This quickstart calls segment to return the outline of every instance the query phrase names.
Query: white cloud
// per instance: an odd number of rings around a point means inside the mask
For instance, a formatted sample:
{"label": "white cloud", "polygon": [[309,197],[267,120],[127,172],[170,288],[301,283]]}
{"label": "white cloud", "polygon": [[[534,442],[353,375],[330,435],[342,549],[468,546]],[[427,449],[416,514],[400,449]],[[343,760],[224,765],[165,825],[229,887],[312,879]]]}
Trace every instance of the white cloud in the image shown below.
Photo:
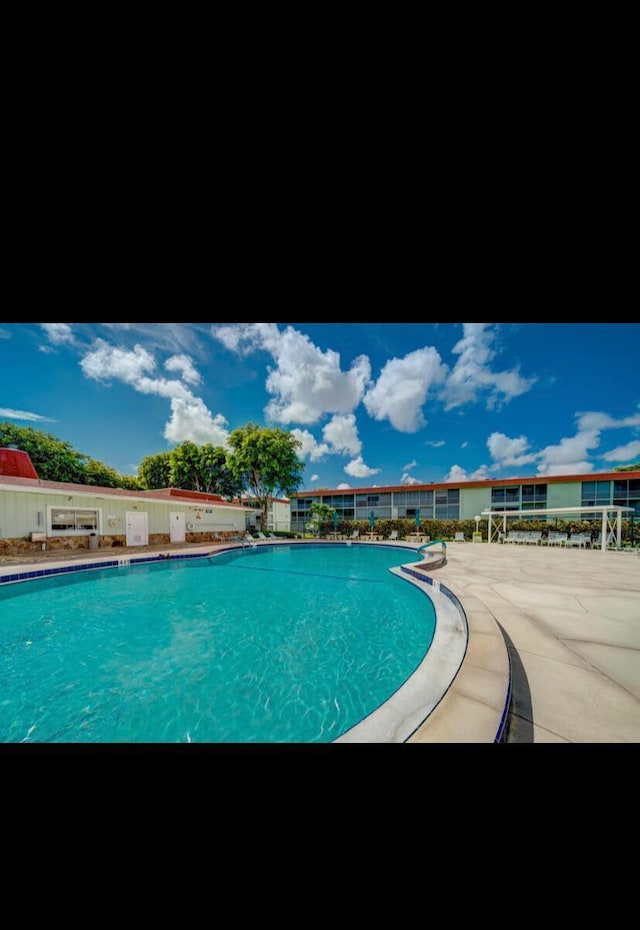
{"label": "white cloud", "polygon": [[74,343],[74,338],[73,333],[70,325],[66,323],[41,323],[40,325],[46,334],[51,343],[58,345],[66,343]]}
{"label": "white cloud", "polygon": [[401,467],[403,472],[407,472],[417,467],[418,463],[415,459]]}
{"label": "white cloud", "polygon": [[582,431],[640,427],[640,414],[634,415],[618,420],[613,418],[607,414],[595,412],[588,412],[577,415],[577,423],[578,429]]}
{"label": "white cloud", "polygon": [[337,490],[350,490],[352,486],[347,483],[342,483],[337,486]]}
{"label": "white cloud", "polygon": [[490,365],[496,354],[493,347],[495,340],[495,332],[484,323],[465,323],[463,337],[451,351],[460,357],[447,379],[440,396],[447,411],[466,404],[475,403],[481,395],[487,395],[486,408],[490,410],[530,390],[537,379],[524,379],[516,368],[500,372],[492,372]]}
{"label": "white cloud", "polygon": [[439,440],[435,441],[426,441],[424,445],[428,446],[435,448],[439,448],[442,447],[446,444],[444,440]]}
{"label": "white cloud", "polygon": [[537,460],[538,455],[529,452],[529,442],[524,435],[517,438],[509,438],[505,434],[494,432],[488,437],[487,446],[493,460],[501,466],[509,467],[529,464]]}
{"label": "white cloud", "polygon": [[314,345],[309,337],[289,326],[282,332],[273,323],[220,324],[212,328],[212,334],[229,349],[241,355],[247,355],[260,350],[268,352],[275,361],[275,368],[270,368],[266,382],[266,389],[273,396],[265,409],[265,416],[271,421],[286,425],[294,423],[310,425],[318,422],[327,414],[349,414],[360,404],[371,375],[370,363],[366,355],[356,358],[348,371],[341,371],[340,355],[332,350],[324,352]]}
{"label": "white cloud", "polygon": [[587,430],[579,433],[572,437],[564,437],[558,444],[545,447],[540,454],[540,463],[538,467],[538,475],[565,475],[592,471],[594,467],[587,458],[589,450],[598,448],[600,444],[600,430]]}
{"label": "white cloud", "polygon": [[345,473],[354,478],[365,478],[379,473],[380,469],[371,468],[365,464],[361,456],[360,456],[347,464],[344,469]]}
{"label": "white cloud", "polygon": [[319,443],[309,431],[295,428],[290,431],[293,436],[303,444],[298,452],[299,457],[313,462],[322,460],[329,455],[356,455],[360,453],[362,444],[358,437],[355,418],[352,414],[344,416],[336,416],[324,427],[323,434],[324,442]]}
{"label": "white cloud", "polygon": [[308,338],[288,328],[282,337],[277,357],[277,367],[269,372],[265,387],[274,396],[265,409],[266,416],[272,421],[284,424],[294,423],[311,424],[316,423],[326,414],[347,414],[354,410],[360,402],[370,377],[370,362],[365,356],[357,358],[348,372],[341,372],[339,354],[329,350],[325,354],[315,347]]}
{"label": "white cloud", "polygon": [[2,327],[0,327],[0,339],[9,339],[12,337],[11,336],[10,332]]}
{"label": "white cloud", "polygon": [[[213,416],[200,398],[195,397],[182,381],[148,377],[156,368],[156,361],[148,351],[138,344],[131,351],[110,346],[102,340],[97,340],[96,347],[81,360],[81,368],[86,377],[103,382],[118,380],[140,393],[164,397],[171,401],[171,416],[165,427],[164,435],[167,440],[176,443],[189,440],[199,444],[211,443],[215,446],[227,447],[228,438],[227,421],[221,414]],[[198,373],[192,367],[189,359],[183,356],[174,356],[165,366],[191,378]]]}
{"label": "white cloud", "polygon": [[471,472],[470,479],[472,481],[477,481],[486,480],[490,478],[490,474],[487,466],[483,465]]}
{"label": "white cloud", "polygon": [[464,482],[469,480],[466,470],[456,464],[451,467],[448,473],[443,480],[447,483]]}
{"label": "white cloud", "polygon": [[359,455],[362,449],[362,443],[359,439],[355,416],[351,414],[341,416],[335,415],[323,430],[323,438],[333,451],[340,454]]}
{"label": "white cloud", "polygon": [[229,323],[213,325],[211,329],[212,336],[222,343],[226,348],[240,355],[248,355],[260,350],[268,351],[273,353],[278,341],[280,333],[276,323]]}
{"label": "white cloud", "polygon": [[7,419],[11,419],[34,422],[57,422],[54,419],[30,412],[8,408],[0,408],[0,416]]}
{"label": "white cloud", "polygon": [[317,474],[313,474],[310,479],[311,483],[315,483],[319,481],[319,475]]}
{"label": "white cloud", "polygon": [[487,466],[483,465],[469,474],[461,467],[457,465],[453,465],[447,475],[443,480],[443,483],[460,483],[470,481],[478,481],[487,480],[490,476]]}
{"label": "white cloud", "polygon": [[388,420],[399,432],[414,433],[427,425],[422,408],[426,401],[429,390],[444,381],[448,368],[442,362],[439,354],[434,347],[426,347],[410,353],[402,359],[396,358],[389,360],[384,366],[376,383],[364,396],[364,404],[370,416],[377,421]]}
{"label": "white cloud", "polygon": [[548,465],[544,464],[538,467],[538,476],[558,476],[580,474],[588,474],[594,472],[594,464],[585,460],[583,461],[575,461],[566,464],[558,463]]}
{"label": "white cloud", "polygon": [[[574,436],[561,438],[560,443],[549,445],[537,452],[531,452],[529,440],[524,436],[512,438],[497,432],[492,433],[487,440],[487,446],[495,463],[491,470],[513,467],[521,468],[538,461],[537,474],[541,476],[559,476],[593,472],[595,468],[588,456],[601,446],[602,433],[608,430],[624,428],[631,429],[640,426],[640,415],[634,415],[617,420],[606,413],[598,412],[588,412],[576,415],[578,430]],[[628,463],[640,455],[640,442],[635,440],[602,454],[601,458],[607,462]]]}
{"label": "white cloud", "polygon": [[171,416],[165,427],[164,436],[169,442],[176,443],[189,440],[199,445],[210,443],[214,446],[228,447],[228,439],[227,420],[220,414],[213,417],[202,400],[191,396],[189,399],[175,398],[171,400]]}
{"label": "white cloud", "polygon": [[303,444],[297,451],[298,457],[302,460],[308,460],[313,462],[320,461],[330,454],[332,450],[327,443],[318,443],[314,436],[308,431],[295,428],[290,431],[293,437]]}
{"label": "white cloud", "polygon": [[[591,451],[599,448],[601,444],[601,436],[604,431],[624,428],[633,429],[640,426],[640,413],[620,419],[616,419],[605,413],[592,411],[579,414],[576,416],[578,431],[575,436],[563,438],[559,444],[545,447],[539,454],[540,463],[538,469],[540,475],[560,475],[590,473],[594,471],[594,465],[589,460],[588,456]],[[606,461],[625,463],[634,458],[637,453],[638,445],[634,440],[609,451],[600,456]]]}
{"label": "white cloud", "polygon": [[124,332],[129,338],[134,337],[148,348],[178,355],[202,355],[202,347],[199,333],[207,334],[210,328],[202,324],[168,323],[103,323],[97,325],[118,337]]}
{"label": "white cloud", "polygon": [[125,350],[110,346],[99,338],[96,342],[97,348],[87,353],[79,364],[85,376],[91,379],[106,382],[116,379],[130,385],[139,390],[138,386],[145,375],[155,370],[156,362],[152,355],[138,343],[133,350]]}
{"label": "white cloud", "polygon": [[182,380],[193,385],[198,385],[202,382],[202,378],[200,374],[195,368],[192,359],[188,356],[183,354],[179,354],[171,357],[165,362],[164,367],[169,373],[176,372],[180,374]]}
{"label": "white cloud", "polygon": [[405,472],[402,477],[400,483],[402,485],[410,486],[420,484],[424,483],[418,479],[411,476]]}
{"label": "white cloud", "polygon": [[604,454],[602,457],[605,461],[620,463],[631,462],[640,458],[640,441],[635,440],[626,444],[615,448]]}

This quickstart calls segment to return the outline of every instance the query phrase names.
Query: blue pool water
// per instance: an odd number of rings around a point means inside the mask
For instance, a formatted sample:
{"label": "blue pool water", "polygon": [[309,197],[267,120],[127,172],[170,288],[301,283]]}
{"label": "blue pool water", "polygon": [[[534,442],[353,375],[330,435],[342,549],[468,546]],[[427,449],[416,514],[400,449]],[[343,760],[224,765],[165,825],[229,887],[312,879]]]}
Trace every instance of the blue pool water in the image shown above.
{"label": "blue pool water", "polygon": [[214,557],[99,570],[11,585],[0,590],[0,741],[54,743],[219,743],[332,742],[386,701],[416,669],[430,648],[435,629],[435,612],[431,601],[420,589],[387,570],[418,557],[405,549],[359,545],[278,545],[231,551]]}

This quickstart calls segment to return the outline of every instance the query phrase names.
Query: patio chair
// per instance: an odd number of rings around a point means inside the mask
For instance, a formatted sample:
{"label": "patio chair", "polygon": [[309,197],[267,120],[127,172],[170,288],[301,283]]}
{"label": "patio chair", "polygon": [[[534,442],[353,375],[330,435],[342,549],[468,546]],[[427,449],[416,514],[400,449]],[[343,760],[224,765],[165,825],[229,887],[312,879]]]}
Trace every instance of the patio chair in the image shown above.
{"label": "patio chair", "polygon": [[454,541],[457,542],[464,542],[465,540],[464,533],[462,532],[456,532]]}
{"label": "patio chair", "polygon": [[267,536],[261,531],[257,531],[256,535],[259,540],[267,540]]}
{"label": "patio chair", "polygon": [[354,540],[359,538],[360,534],[359,530],[355,529],[357,530],[354,530],[349,538],[350,539]]}
{"label": "patio chair", "polygon": [[393,541],[397,541],[399,537],[398,535],[398,531],[396,530],[392,530],[389,535],[388,540]]}

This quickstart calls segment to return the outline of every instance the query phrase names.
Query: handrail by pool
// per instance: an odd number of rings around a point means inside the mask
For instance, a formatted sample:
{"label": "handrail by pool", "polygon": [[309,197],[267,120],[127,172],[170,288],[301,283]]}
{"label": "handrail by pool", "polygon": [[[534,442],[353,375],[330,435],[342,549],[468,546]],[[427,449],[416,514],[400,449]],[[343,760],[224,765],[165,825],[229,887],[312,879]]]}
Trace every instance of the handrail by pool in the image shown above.
{"label": "handrail by pool", "polygon": [[428,548],[437,544],[441,544],[442,548],[443,554],[446,554],[446,550],[447,546],[445,541],[441,539],[436,539],[421,545],[418,547],[417,552],[419,553]]}

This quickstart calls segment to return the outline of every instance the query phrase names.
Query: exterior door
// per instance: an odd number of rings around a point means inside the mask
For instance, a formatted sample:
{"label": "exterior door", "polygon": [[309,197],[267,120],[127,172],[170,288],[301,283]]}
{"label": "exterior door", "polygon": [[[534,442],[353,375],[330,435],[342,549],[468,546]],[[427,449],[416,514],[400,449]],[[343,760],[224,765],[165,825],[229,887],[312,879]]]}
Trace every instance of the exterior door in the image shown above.
{"label": "exterior door", "polygon": [[170,514],[170,543],[182,543],[186,541],[185,528],[185,514],[174,512]]}
{"label": "exterior door", "polygon": [[126,546],[144,546],[148,545],[148,514],[145,512],[127,512],[126,517]]}

